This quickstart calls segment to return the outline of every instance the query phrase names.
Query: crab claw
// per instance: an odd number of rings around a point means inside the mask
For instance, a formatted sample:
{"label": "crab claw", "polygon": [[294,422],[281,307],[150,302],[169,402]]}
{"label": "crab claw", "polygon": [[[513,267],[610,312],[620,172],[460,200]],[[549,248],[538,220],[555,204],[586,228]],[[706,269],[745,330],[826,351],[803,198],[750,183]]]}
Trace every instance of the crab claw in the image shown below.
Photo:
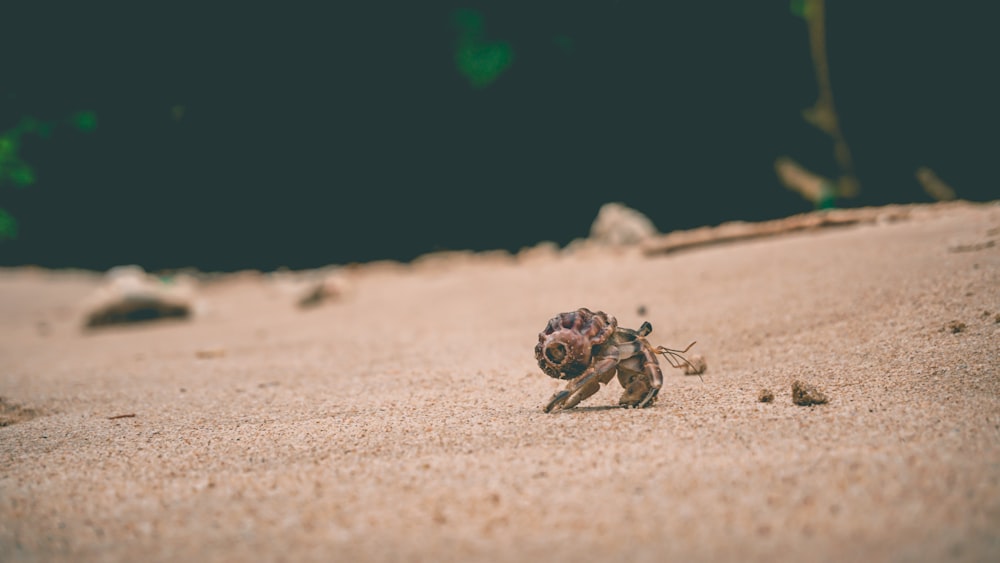
{"label": "crab claw", "polygon": [[659,389],[652,386],[646,378],[635,377],[628,385],[619,400],[619,405],[628,408],[644,408],[652,405],[658,395]]}
{"label": "crab claw", "polygon": [[635,408],[644,408],[653,404],[658,394],[659,390],[658,388],[652,388],[646,396]]}
{"label": "crab claw", "polygon": [[601,359],[583,373],[570,381],[566,388],[554,394],[542,411],[547,413],[558,407],[560,410],[573,408],[582,401],[599,391],[602,384],[606,384],[615,374],[618,363],[617,350],[613,350],[614,354]]}
{"label": "crab claw", "polygon": [[569,390],[561,390],[553,395],[545,407],[543,407],[543,412],[547,413],[551,412],[555,408],[562,408],[562,405],[571,394]]}

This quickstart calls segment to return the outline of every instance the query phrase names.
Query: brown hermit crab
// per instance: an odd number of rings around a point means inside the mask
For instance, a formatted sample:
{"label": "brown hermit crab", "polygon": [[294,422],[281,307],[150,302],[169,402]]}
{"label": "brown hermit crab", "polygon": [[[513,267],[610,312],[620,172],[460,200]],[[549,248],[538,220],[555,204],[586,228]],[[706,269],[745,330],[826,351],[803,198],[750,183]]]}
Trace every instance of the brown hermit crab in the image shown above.
{"label": "brown hermit crab", "polygon": [[655,354],[662,354],[673,367],[678,368],[689,362],[681,355],[693,346],[693,341],[685,350],[674,350],[663,347],[653,348],[645,338],[652,330],[650,323],[644,322],[638,330],[618,327],[616,318],[601,311],[593,312],[583,307],[575,311],[562,313],[550,320],[541,333],[534,352],[540,368],[551,377],[570,381],[566,388],[554,394],[544,408],[544,412],[550,412],[554,409],[570,409],[595,393],[616,374],[625,391],[618,402],[622,407],[641,408],[652,405],[664,380]]}

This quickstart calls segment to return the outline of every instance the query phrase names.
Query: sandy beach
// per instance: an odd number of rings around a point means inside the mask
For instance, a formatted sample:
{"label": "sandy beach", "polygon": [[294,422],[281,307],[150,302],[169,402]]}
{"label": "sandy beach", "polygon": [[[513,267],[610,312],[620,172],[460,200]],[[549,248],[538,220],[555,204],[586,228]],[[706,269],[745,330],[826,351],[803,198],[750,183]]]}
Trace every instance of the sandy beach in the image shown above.
{"label": "sandy beach", "polygon": [[[308,309],[297,306],[307,273],[193,275],[193,317],[84,330],[87,301],[105,282],[102,274],[25,268],[0,270],[0,561],[738,561],[1000,561],[1000,205],[956,203],[913,207],[904,216],[685,247],[538,247],[513,255],[501,252],[432,254],[409,264],[383,262],[339,267],[340,294]],[[583,307],[606,312],[630,329],[651,322],[650,344],[682,349],[692,341],[709,368],[700,378],[666,366],[660,398],[650,409],[617,408],[621,387],[616,380],[574,409],[546,414],[541,407],[564,384],[543,374],[533,357],[538,335],[551,316]],[[796,379],[819,387],[828,404],[793,405],[790,388]],[[773,391],[773,402],[759,401],[763,389]]]}

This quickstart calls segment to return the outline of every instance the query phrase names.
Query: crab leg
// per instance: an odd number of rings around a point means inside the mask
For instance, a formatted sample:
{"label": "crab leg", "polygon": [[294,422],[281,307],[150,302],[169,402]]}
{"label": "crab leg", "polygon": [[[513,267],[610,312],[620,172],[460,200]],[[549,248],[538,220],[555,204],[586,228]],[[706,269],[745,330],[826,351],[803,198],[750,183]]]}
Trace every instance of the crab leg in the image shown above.
{"label": "crab leg", "polygon": [[574,407],[580,402],[597,392],[600,388],[600,384],[606,384],[614,376],[618,363],[618,357],[606,357],[599,360],[580,375],[570,381],[565,389],[555,393],[543,410],[547,413],[552,411],[557,406],[561,409],[566,409]]}
{"label": "crab leg", "polygon": [[[565,389],[554,394],[543,410],[548,413],[557,406],[562,409],[572,408],[585,399],[596,393],[600,388],[600,384],[607,384],[619,369],[623,367],[620,363],[640,354],[644,356],[647,365],[645,369],[652,382],[653,388],[643,399],[640,405],[645,406],[656,394],[662,382],[662,375],[657,365],[652,349],[642,341],[634,341],[621,344],[608,348],[596,362],[579,376],[571,380]],[[652,367],[648,367],[651,361]]]}
{"label": "crab leg", "polygon": [[655,356],[655,351],[644,339],[630,343],[635,347],[634,357],[622,361],[618,368],[619,381],[626,390],[620,401],[620,405],[632,408],[643,408],[649,405],[657,395],[663,381],[663,376]]}

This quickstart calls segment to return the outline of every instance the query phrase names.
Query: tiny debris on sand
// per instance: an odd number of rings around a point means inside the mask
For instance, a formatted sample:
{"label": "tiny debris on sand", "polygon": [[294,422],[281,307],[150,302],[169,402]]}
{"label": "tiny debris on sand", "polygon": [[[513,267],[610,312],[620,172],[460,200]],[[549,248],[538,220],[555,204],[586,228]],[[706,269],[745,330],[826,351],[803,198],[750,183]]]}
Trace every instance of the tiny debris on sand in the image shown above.
{"label": "tiny debris on sand", "polygon": [[707,362],[704,356],[699,354],[695,354],[690,356],[684,364],[683,362],[683,373],[686,375],[699,375],[704,374],[707,370]]}
{"label": "tiny debris on sand", "polygon": [[553,260],[559,257],[560,248],[558,244],[552,241],[544,241],[532,246],[523,248],[516,254],[515,258],[519,263],[534,262],[549,260]]}
{"label": "tiny debris on sand", "polygon": [[966,330],[966,324],[960,321],[956,320],[952,320],[946,324],[945,329],[949,332],[953,334],[961,333]]}
{"label": "tiny debris on sand", "polygon": [[132,323],[171,318],[188,318],[192,313],[192,287],[187,283],[168,282],[147,274],[139,266],[122,266],[111,269],[107,274],[105,284],[90,297],[86,305],[85,327],[91,328],[109,325]]}
{"label": "tiny debris on sand", "polygon": [[0,427],[4,427],[29,420],[39,415],[38,411],[12,402],[0,395]]}
{"label": "tiny debris on sand", "polygon": [[949,246],[948,250],[951,252],[974,252],[991,248],[993,248],[996,244],[996,240],[984,240],[986,241],[964,242],[956,242]]}
{"label": "tiny debris on sand", "polygon": [[634,245],[657,235],[658,231],[650,219],[640,212],[619,203],[607,203],[601,207],[596,218],[591,227],[589,240],[602,244],[618,246]]}
{"label": "tiny debris on sand", "polygon": [[225,348],[220,346],[215,346],[211,347],[206,347],[196,350],[195,355],[197,359],[212,359],[226,356],[227,352]]}
{"label": "tiny debris on sand", "polygon": [[306,289],[298,300],[298,307],[305,309],[312,308],[322,304],[342,299],[349,290],[349,284],[345,277],[338,273],[332,273],[313,283]]}
{"label": "tiny debris on sand", "polygon": [[774,392],[767,388],[762,388],[758,394],[758,401],[764,403],[772,403],[775,397]]}
{"label": "tiny debris on sand", "polygon": [[811,384],[797,380],[792,383],[792,400],[794,404],[801,406],[808,406],[818,404],[824,404],[828,402],[827,396],[815,386]]}

